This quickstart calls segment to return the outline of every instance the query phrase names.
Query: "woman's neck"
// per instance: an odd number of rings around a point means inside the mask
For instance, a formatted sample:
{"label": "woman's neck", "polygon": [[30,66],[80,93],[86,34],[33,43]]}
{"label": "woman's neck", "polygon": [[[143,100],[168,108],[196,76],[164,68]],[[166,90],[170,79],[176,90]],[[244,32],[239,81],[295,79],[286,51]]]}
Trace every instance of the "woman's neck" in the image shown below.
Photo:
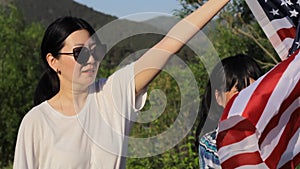
{"label": "woman's neck", "polygon": [[65,86],[61,86],[59,91],[53,98],[49,100],[50,105],[58,111],[65,115],[70,116],[77,115],[75,114],[79,113],[85,104],[88,94],[88,88],[82,89],[78,90],[80,89],[75,90],[74,88]]}

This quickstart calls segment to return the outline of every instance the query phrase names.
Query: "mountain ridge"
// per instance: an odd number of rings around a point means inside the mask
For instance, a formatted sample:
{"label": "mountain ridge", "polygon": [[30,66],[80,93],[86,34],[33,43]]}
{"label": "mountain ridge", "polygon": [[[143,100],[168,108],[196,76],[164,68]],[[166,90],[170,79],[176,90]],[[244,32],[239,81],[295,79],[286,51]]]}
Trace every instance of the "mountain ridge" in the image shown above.
{"label": "mountain ridge", "polygon": [[[158,42],[178,20],[176,17],[158,17],[142,22],[137,22],[125,19],[118,19],[117,17],[97,11],[92,8],[71,0],[0,0],[0,4],[4,4],[13,3],[21,12],[26,22],[36,22],[40,23],[46,27],[57,18],[63,16],[73,16],[82,18],[89,22],[94,29],[101,34],[100,39],[104,41],[104,43],[111,45],[105,59],[108,61],[106,62],[110,67],[114,67],[119,64],[123,60],[129,56],[135,59],[142,55],[146,51],[143,49],[148,49]],[[192,60],[196,57],[191,50],[183,49],[180,53],[181,57],[186,60]],[[109,27],[104,32],[103,29],[110,25],[115,25]]]}

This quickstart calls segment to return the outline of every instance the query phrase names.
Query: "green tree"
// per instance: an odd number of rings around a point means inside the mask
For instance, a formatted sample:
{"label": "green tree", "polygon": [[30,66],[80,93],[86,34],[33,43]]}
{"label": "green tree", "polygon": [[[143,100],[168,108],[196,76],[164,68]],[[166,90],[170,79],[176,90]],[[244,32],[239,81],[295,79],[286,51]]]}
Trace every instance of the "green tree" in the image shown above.
{"label": "green tree", "polygon": [[[259,25],[244,0],[231,0],[225,7],[218,15],[210,24],[215,23],[214,29],[210,29],[208,36],[211,40],[214,46],[221,57],[224,58],[237,53],[242,53],[247,54],[254,57],[260,64],[265,70],[268,70],[280,61],[280,59],[272,46]],[[173,13],[176,15],[182,17],[191,12],[200,6],[204,4],[207,0],[180,0],[180,2],[183,6],[181,10],[177,10]]]}
{"label": "green tree", "polygon": [[[166,96],[167,103],[165,108],[158,118],[148,123],[135,123],[131,133],[131,137],[146,138],[156,136],[161,133],[167,131],[170,127],[174,125],[174,121],[178,118],[180,109],[183,106],[191,106],[189,105],[181,105],[181,95],[184,94],[188,97],[193,98],[195,92],[200,92],[191,90],[189,80],[183,82],[184,84],[179,88],[178,83],[168,72],[163,72],[149,85],[148,89],[149,93],[157,89],[161,90]],[[135,169],[146,168],[176,169],[179,168],[199,168],[198,163],[198,155],[195,149],[194,143],[195,143],[195,130],[187,132],[187,134],[179,143],[169,150],[161,154],[145,158],[128,158],[127,163],[127,168]],[[186,62],[193,75],[196,79],[199,88],[197,90],[203,91],[205,83],[208,79],[208,75],[207,71],[199,57],[195,57],[192,62]],[[152,98],[147,103],[144,109],[148,112],[142,112],[139,116],[156,116],[159,111],[152,107],[151,111],[147,111],[152,106],[156,104],[152,102],[159,102],[160,98]],[[171,62],[171,71],[182,78],[187,77],[185,71],[177,70],[177,67],[173,67]],[[178,126],[177,131],[174,135],[174,137],[182,132],[184,124]],[[150,144],[149,145],[146,140],[140,147],[148,149]],[[199,102],[198,98],[190,102]],[[184,116],[187,114],[183,113],[179,114]],[[135,151],[143,151],[139,149]],[[159,106],[162,103],[158,103]],[[171,140],[173,138],[167,138]],[[188,91],[181,91],[186,90]]]}
{"label": "green tree", "polygon": [[0,6],[0,35],[1,39],[0,44],[0,49],[1,53],[0,58],[0,108],[0,139],[0,169],[12,162],[13,158],[16,138],[20,122],[25,113],[32,107],[33,101],[33,93],[38,79],[41,73],[41,67],[39,61],[39,45],[41,40],[43,28],[38,24],[34,24],[26,25],[16,7],[11,5]]}
{"label": "green tree", "polygon": [[[280,61],[277,55],[253,16],[244,1],[234,0],[224,8],[214,20],[207,25],[210,28],[207,34],[221,58],[223,58],[240,53],[248,54],[256,59],[266,71]],[[127,167],[135,169],[142,168],[160,168],[164,169],[181,168],[199,168],[198,163],[198,155],[196,152],[196,147],[194,146],[195,138],[195,131],[198,121],[196,121],[194,127],[182,141],[173,148],[161,154],[152,157],[136,159],[132,158],[128,159]],[[168,105],[162,115],[157,119],[150,123],[133,125],[132,136],[137,137],[147,137],[154,136],[159,133],[168,129],[169,125],[173,123],[177,116],[180,100],[180,90],[179,92],[175,81],[169,75],[162,73],[157,77],[149,87],[149,91],[150,91],[156,88],[163,89],[163,92],[167,94]],[[193,62],[188,62],[189,67],[191,68],[198,82],[199,90],[200,94],[202,94],[208,79],[207,71],[200,60],[196,63],[194,59]],[[189,0],[179,0],[182,6],[182,10],[176,10],[174,14],[182,18],[204,4],[207,1]],[[144,146],[148,146],[146,142]]]}

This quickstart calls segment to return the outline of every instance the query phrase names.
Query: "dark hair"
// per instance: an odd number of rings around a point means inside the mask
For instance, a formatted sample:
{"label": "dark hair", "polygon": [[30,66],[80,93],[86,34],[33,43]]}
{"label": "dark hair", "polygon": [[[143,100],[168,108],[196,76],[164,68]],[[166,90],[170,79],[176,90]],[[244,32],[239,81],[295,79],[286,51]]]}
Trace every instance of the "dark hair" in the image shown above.
{"label": "dark hair", "polygon": [[[39,82],[35,92],[34,99],[34,105],[37,105],[51,98],[58,93],[60,86],[59,79],[56,70],[53,70],[48,64],[46,57],[48,53],[51,53],[54,57],[59,58],[59,51],[65,46],[64,42],[67,37],[74,32],[80,30],[84,29],[88,31],[91,37],[95,32],[95,31],[84,19],[68,16],[59,18],[49,25],[44,35],[41,46],[41,57],[46,67],[46,69]],[[95,41],[98,42],[99,40],[95,35]]]}
{"label": "dark hair", "polygon": [[240,91],[250,85],[250,78],[256,80],[262,75],[262,71],[257,63],[253,58],[243,54],[239,54],[234,56],[228,57],[222,60],[214,68],[210,75],[210,79],[207,84],[206,89],[204,93],[201,97],[201,105],[199,113],[200,121],[197,127],[196,132],[196,149],[198,149],[199,141],[199,136],[207,118],[209,112],[213,113],[222,112],[223,108],[217,102],[214,94],[216,90],[220,92],[225,92],[229,91],[236,85],[237,90]]}

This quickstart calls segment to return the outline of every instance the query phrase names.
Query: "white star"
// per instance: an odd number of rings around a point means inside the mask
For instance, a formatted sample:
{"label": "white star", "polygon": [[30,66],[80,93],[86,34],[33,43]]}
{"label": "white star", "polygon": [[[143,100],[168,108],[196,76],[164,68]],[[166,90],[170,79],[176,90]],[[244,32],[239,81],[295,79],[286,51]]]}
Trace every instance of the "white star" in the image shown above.
{"label": "white star", "polygon": [[300,46],[300,42],[296,42],[297,48],[299,48]]}
{"label": "white star", "polygon": [[287,8],[288,4],[287,4],[286,0],[281,0],[282,4],[281,2],[281,6],[286,5]]}
{"label": "white star", "polygon": [[267,0],[265,0],[265,3],[267,3]]}
{"label": "white star", "polygon": [[269,12],[273,14],[273,16],[278,15],[279,15],[279,9],[275,10],[276,9],[271,9],[273,10]]}
{"label": "white star", "polygon": [[291,13],[290,17],[298,17],[296,16],[300,13],[298,12],[294,9],[293,11],[288,11]]}
{"label": "white star", "polygon": [[297,3],[299,6],[300,4],[300,0],[297,0],[296,4]]}
{"label": "white star", "polygon": [[288,5],[292,6],[294,4],[290,1],[292,0],[285,0]]}

